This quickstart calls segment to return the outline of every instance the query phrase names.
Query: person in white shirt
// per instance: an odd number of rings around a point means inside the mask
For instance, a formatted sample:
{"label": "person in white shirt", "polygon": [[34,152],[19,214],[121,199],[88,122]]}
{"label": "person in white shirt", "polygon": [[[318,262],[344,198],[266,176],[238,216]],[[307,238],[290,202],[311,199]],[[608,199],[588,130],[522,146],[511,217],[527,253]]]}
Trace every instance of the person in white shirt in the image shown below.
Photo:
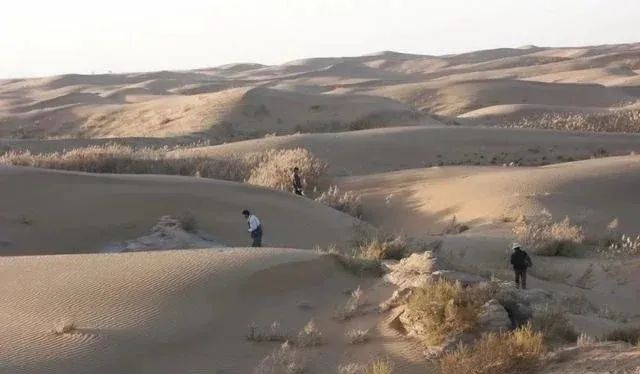
{"label": "person in white shirt", "polygon": [[252,239],[252,247],[262,247],[262,225],[260,220],[256,216],[251,214],[248,210],[244,210],[242,213],[247,220],[248,226],[248,231]]}

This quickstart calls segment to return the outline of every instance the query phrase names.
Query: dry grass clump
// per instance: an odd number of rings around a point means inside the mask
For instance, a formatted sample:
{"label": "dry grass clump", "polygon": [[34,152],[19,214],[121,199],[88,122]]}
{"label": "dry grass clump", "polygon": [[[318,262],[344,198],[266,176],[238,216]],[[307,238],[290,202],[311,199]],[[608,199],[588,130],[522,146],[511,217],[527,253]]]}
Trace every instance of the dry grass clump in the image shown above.
{"label": "dry grass clump", "polygon": [[198,228],[197,221],[194,215],[191,211],[184,211],[178,215],[177,219],[181,229],[188,232],[196,232]]}
{"label": "dry grass clump", "polygon": [[391,374],[393,371],[393,367],[390,361],[385,359],[376,359],[367,365],[356,363],[351,363],[338,366],[338,374]]}
{"label": "dry grass clump", "polygon": [[369,366],[367,374],[391,374],[393,370],[393,366],[391,362],[389,360],[385,359],[375,359]]}
{"label": "dry grass clump", "polygon": [[370,329],[350,329],[345,334],[347,338],[348,343],[353,345],[366,343],[370,339],[369,330]]}
{"label": "dry grass clump", "polygon": [[302,148],[279,150],[271,150],[240,155],[235,155],[215,158],[199,150],[191,148],[172,150],[168,147],[160,148],[135,148],[127,145],[107,144],[73,149],[69,151],[44,154],[33,154],[28,151],[9,151],[0,156],[0,164],[99,173],[134,174],[161,174],[194,176],[243,182],[283,190],[290,190],[292,169],[298,166],[307,188],[314,188],[326,171],[327,165],[307,150]]}
{"label": "dry grass clump", "polygon": [[546,215],[530,220],[525,220],[517,223],[513,230],[519,242],[531,249],[534,254],[546,256],[575,256],[577,247],[583,243],[586,237],[583,229],[579,226],[573,225],[568,217],[559,222],[553,222],[552,218]]}
{"label": "dry grass clump", "polygon": [[482,312],[482,307],[492,296],[490,289],[479,287],[464,287],[458,282],[453,283],[445,280],[427,283],[422,287],[415,290],[408,303],[408,308],[422,326],[424,333],[423,337],[428,344],[433,345],[441,344],[446,338],[472,329],[476,327],[479,316]]}
{"label": "dry grass clump", "polygon": [[364,296],[364,293],[359,286],[356,290],[352,291],[349,298],[343,307],[342,307],[335,313],[334,318],[338,320],[343,321],[351,319],[363,313],[362,308],[366,304],[366,300]]}
{"label": "dry grass clump", "polygon": [[378,261],[382,260],[393,259],[398,260],[404,258],[407,253],[411,250],[408,239],[402,235],[395,235],[377,230],[361,224],[354,225],[354,236],[350,242],[353,248],[354,256],[365,259]]}
{"label": "dry grass clump", "polygon": [[626,342],[633,345],[638,345],[640,342],[640,326],[631,326],[633,327],[628,327],[616,329],[605,335],[604,340],[609,341],[619,341]]}
{"label": "dry grass clump", "polygon": [[338,374],[366,374],[367,370],[367,368],[365,365],[357,363],[351,363],[347,364],[339,365],[338,370]]}
{"label": "dry grass clump", "polygon": [[370,276],[377,277],[383,274],[381,263],[379,260],[373,260],[362,257],[357,251],[354,251],[350,254],[346,254],[339,251],[334,247],[330,247],[327,249],[316,248],[320,254],[324,254],[330,256],[347,271],[359,277]]}
{"label": "dry grass clump", "polygon": [[361,195],[352,191],[341,192],[337,186],[332,186],[315,199],[316,201],[348,214],[359,219],[363,215],[362,206]]}
{"label": "dry grass clump", "polygon": [[71,334],[77,331],[77,327],[73,321],[65,319],[55,322],[51,332],[56,335],[60,335]]}
{"label": "dry grass clump", "polygon": [[542,333],[534,331],[531,327],[527,326],[510,332],[496,334],[492,333],[484,336],[472,346],[461,346],[455,351],[444,356],[440,361],[441,374],[447,374],[474,373],[475,374],[506,374],[531,372],[538,367],[547,350]]}
{"label": "dry grass clump", "polygon": [[576,341],[576,345],[579,347],[587,347],[597,343],[597,339],[591,336],[584,333],[581,333],[578,337]]}
{"label": "dry grass clump", "polygon": [[261,361],[254,371],[254,374],[299,374],[304,373],[305,369],[304,364],[295,348],[289,343],[285,342],[277,349]]}
{"label": "dry grass clump", "polygon": [[614,259],[618,257],[624,257],[640,255],[640,235],[630,236],[632,235],[623,234],[616,238],[609,238],[606,245],[599,248],[598,251],[603,257],[610,259]]}
{"label": "dry grass clump", "polygon": [[459,223],[456,216],[453,216],[452,218],[447,225],[443,230],[442,234],[445,235],[452,235],[459,234],[468,230],[469,230],[469,226],[465,224]]}
{"label": "dry grass clump", "polygon": [[566,312],[558,308],[552,308],[547,306],[534,310],[533,315],[530,321],[531,326],[535,331],[539,331],[547,340],[557,340],[569,342],[574,342],[578,339],[578,334],[570,323],[567,317]]}
{"label": "dry grass clump", "polygon": [[538,115],[528,115],[518,120],[504,124],[505,127],[546,129],[572,131],[605,132],[611,132],[634,133],[640,132],[640,110],[635,109],[633,110],[619,110],[602,113],[546,113]]}
{"label": "dry grass clump", "polygon": [[259,328],[253,324],[248,327],[248,331],[246,335],[247,340],[257,342],[286,342],[291,340],[289,334],[282,331],[279,322],[273,322],[268,329],[264,330]]}
{"label": "dry grass clump", "polygon": [[293,167],[298,167],[306,189],[312,189],[316,187],[320,178],[326,172],[327,164],[323,161],[316,157],[309,151],[303,148],[294,148],[296,149],[278,150],[269,150],[259,155],[260,160],[255,167],[253,167],[247,181],[247,183],[282,190],[290,190],[292,182],[291,179]]}
{"label": "dry grass clump", "polygon": [[305,347],[318,346],[323,344],[324,340],[322,334],[318,328],[313,320],[310,320],[304,328],[298,333],[296,341],[296,345],[300,347]]}

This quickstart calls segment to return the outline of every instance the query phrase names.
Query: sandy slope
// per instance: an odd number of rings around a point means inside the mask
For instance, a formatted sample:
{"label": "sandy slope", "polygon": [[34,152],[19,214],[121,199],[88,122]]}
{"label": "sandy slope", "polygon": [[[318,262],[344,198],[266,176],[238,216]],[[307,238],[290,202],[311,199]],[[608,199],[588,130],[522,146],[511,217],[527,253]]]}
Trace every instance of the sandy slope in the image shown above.
{"label": "sandy slope", "polygon": [[[318,258],[310,251],[266,249],[237,249],[230,252],[218,252],[214,250],[184,251],[111,255],[79,255],[9,258],[0,259],[0,292],[4,301],[0,314],[3,328],[0,334],[2,373],[171,373],[182,372],[249,373],[276,344],[252,343],[245,340],[248,325],[252,323],[263,325],[279,320],[284,330],[297,331],[312,317],[327,334],[330,346],[309,351],[309,364],[319,372],[335,371],[334,364],[354,350],[346,347],[341,334],[342,326],[330,320],[334,308],[345,300],[341,290],[357,286],[357,280],[345,274],[328,258]],[[77,323],[78,331],[70,335],[56,336],[49,332],[55,321],[69,319]],[[304,300],[314,306],[310,311],[299,309],[295,304]],[[322,352],[323,360],[313,359]],[[46,279],[47,287],[40,286]]]}
{"label": "sandy slope", "polygon": [[[506,280],[514,279],[508,264],[509,244],[515,240],[509,222],[520,215],[536,216],[545,208],[558,220],[567,216],[584,227],[592,238],[600,238],[609,222],[614,218],[619,218],[619,232],[635,235],[640,234],[637,212],[640,201],[636,192],[640,184],[640,156],[625,156],[530,168],[458,167],[422,169],[343,179],[340,185],[344,190],[360,191],[364,196],[365,218],[376,225],[413,236],[442,241],[441,255],[456,269],[488,276],[492,274]],[[637,275],[640,264],[637,259],[618,261],[607,261],[592,253],[586,252],[576,258],[548,257],[534,256],[529,285],[553,293],[556,301],[566,306],[571,312],[570,318],[578,330],[593,336],[600,336],[627,323],[632,326],[640,321],[638,298],[640,291],[640,279]],[[454,216],[471,228],[461,235],[441,236],[441,232]]]}
{"label": "sandy slope", "polygon": [[286,193],[235,183],[182,177],[148,176],[98,175],[3,167],[0,171],[0,193],[3,197],[0,203],[0,238],[3,254],[72,253],[101,250],[108,244],[136,238],[147,234],[160,217],[166,215],[177,215],[187,210],[193,213],[202,229],[229,246],[245,246],[249,240],[244,219],[240,213],[245,208],[250,209],[264,221],[265,230],[264,245],[305,248],[340,242],[350,238],[352,222],[350,217],[305,198],[299,198]]}
{"label": "sandy slope", "polygon": [[363,192],[366,217],[376,224],[402,230],[410,234],[436,233],[454,216],[472,226],[487,223],[506,217],[517,217],[521,215],[537,215],[542,209],[546,209],[559,219],[567,215],[593,228],[601,230],[615,217],[619,218],[621,231],[632,233],[640,233],[640,224],[636,218],[640,200],[636,192],[640,182],[640,156],[627,156],[590,160],[538,167],[511,168],[507,167],[462,167],[421,169],[359,177],[345,178],[339,184],[343,189]]}
{"label": "sandy slope", "polygon": [[407,119],[407,114],[417,115],[419,110],[453,116],[502,105],[541,105],[555,112],[571,107],[602,111],[640,101],[640,43],[574,48],[507,48],[444,56],[426,56],[389,52],[353,57],[310,58],[275,66],[252,64],[236,64],[192,71],[158,72],[105,75],[67,75],[54,77],[0,81],[0,137],[30,138],[56,136],[113,137],[147,136],[154,137],[186,135],[216,139],[220,142],[245,137],[259,137],[269,132],[290,133],[297,131],[330,131],[337,127],[346,128],[354,121],[365,120],[377,126],[392,126],[422,123],[422,116]]}
{"label": "sandy slope", "polygon": [[628,155],[631,151],[640,152],[640,137],[634,135],[592,134],[529,130],[448,126],[450,127],[408,127],[379,129],[327,134],[307,134],[273,137],[193,149],[195,153],[219,157],[232,154],[273,149],[304,147],[329,163],[331,176],[362,175],[435,165],[467,164],[492,165],[514,162],[525,165],[538,165],[574,159],[587,159],[599,153],[614,155]]}

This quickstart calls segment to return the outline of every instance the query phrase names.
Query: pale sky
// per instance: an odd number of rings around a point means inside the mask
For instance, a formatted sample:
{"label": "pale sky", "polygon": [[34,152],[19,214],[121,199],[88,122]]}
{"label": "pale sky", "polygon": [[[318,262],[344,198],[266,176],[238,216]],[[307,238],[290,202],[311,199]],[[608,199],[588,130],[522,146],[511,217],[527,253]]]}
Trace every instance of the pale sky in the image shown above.
{"label": "pale sky", "polygon": [[425,54],[444,54],[499,47],[517,47],[530,44],[542,46],[569,46],[632,42],[640,42],[640,1],[634,0],[182,0],[108,0],[6,0],[0,6],[0,77],[40,76],[65,73],[122,72],[199,68],[235,62],[254,62],[276,64],[307,57],[360,55],[386,50]]}

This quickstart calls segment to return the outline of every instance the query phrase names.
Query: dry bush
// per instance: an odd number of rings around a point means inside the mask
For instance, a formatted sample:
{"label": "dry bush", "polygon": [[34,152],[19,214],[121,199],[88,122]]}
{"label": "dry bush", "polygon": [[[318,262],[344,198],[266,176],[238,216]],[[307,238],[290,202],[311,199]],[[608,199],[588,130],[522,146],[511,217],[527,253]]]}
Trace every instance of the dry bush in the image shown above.
{"label": "dry bush", "polygon": [[631,327],[620,328],[613,331],[605,335],[604,340],[609,341],[619,341],[626,342],[633,345],[638,345],[640,341],[640,326],[629,326]]}
{"label": "dry bush", "polygon": [[370,340],[369,330],[367,328],[366,330],[360,329],[350,329],[345,334],[347,338],[349,344],[355,345],[356,344],[362,344]]}
{"label": "dry bush", "polygon": [[290,341],[290,334],[286,333],[282,331],[279,322],[273,322],[268,329],[264,330],[259,328],[253,324],[248,327],[248,331],[246,335],[247,340],[257,342],[285,342]]}
{"label": "dry bush", "polygon": [[[404,258],[406,254],[414,249],[410,246],[408,238],[402,235],[395,235],[372,228],[363,224],[356,224],[354,227],[354,236],[351,241],[353,249],[353,256],[360,258],[377,261],[391,259],[398,260]],[[424,250],[424,248],[414,248],[418,250]]]}
{"label": "dry bush", "polygon": [[532,250],[532,252],[538,255],[549,256],[572,256],[576,254],[576,249],[585,241],[585,234],[582,227],[572,224],[568,216],[562,222],[554,222],[550,216],[544,215],[532,220],[526,220],[515,225],[513,230],[517,240]]}
{"label": "dry bush", "polygon": [[492,292],[489,288],[477,287],[464,287],[458,282],[453,283],[445,280],[427,283],[423,287],[415,289],[413,294],[408,303],[409,311],[417,316],[419,323],[424,327],[425,341],[431,345],[440,345],[447,337],[473,329],[477,324],[479,316],[482,312],[482,307],[492,296]]}
{"label": "dry bush", "polygon": [[364,258],[354,251],[350,254],[343,254],[334,247],[330,247],[327,249],[322,249],[318,248],[317,251],[321,254],[330,256],[347,271],[359,277],[370,276],[381,276],[383,272],[380,260],[373,260]]}
{"label": "dry bush", "polygon": [[390,361],[386,359],[379,359],[374,360],[367,365],[356,363],[351,363],[338,366],[338,374],[391,374],[393,371],[393,367]]}
{"label": "dry bush", "polygon": [[312,189],[316,187],[320,178],[326,173],[327,164],[313,155],[309,150],[301,148],[285,150],[269,150],[260,155],[260,162],[253,168],[247,181],[250,184],[262,186],[282,190],[290,190],[292,182],[291,179],[293,168],[298,167],[306,189]]}
{"label": "dry bush", "polygon": [[356,290],[352,291],[349,298],[343,307],[339,308],[339,310],[335,313],[334,318],[338,320],[343,321],[351,319],[363,313],[362,307],[367,304],[363,292],[359,286]]}
{"label": "dry bush", "polygon": [[305,372],[304,364],[300,358],[298,353],[290,343],[285,342],[271,354],[267,356],[262,360],[254,371],[254,374],[300,374]]}
{"label": "dry bush", "polygon": [[543,335],[528,326],[509,332],[496,334],[492,333],[484,336],[472,346],[461,346],[455,351],[444,356],[440,361],[441,373],[446,374],[472,373],[477,374],[502,374],[525,373],[533,371],[538,367],[546,352],[546,348]]}
{"label": "dry bush", "polygon": [[313,320],[310,320],[304,328],[298,333],[296,341],[296,345],[300,347],[305,347],[318,346],[323,344],[324,340],[322,334],[318,328]]}
{"label": "dry bush", "polygon": [[579,347],[587,347],[597,343],[597,339],[591,336],[584,333],[581,333],[578,337],[576,341],[576,345]]}
{"label": "dry bush", "polygon": [[357,363],[351,363],[347,364],[341,365],[338,368],[338,374],[367,374],[367,368],[365,365]]}
{"label": "dry bush", "polygon": [[65,319],[64,319],[55,323],[52,329],[52,333],[56,335],[60,335],[71,334],[77,331],[77,327],[73,321]]}
{"label": "dry bush", "polygon": [[456,216],[453,216],[452,218],[447,225],[443,230],[442,234],[445,235],[452,235],[459,234],[470,229],[468,225],[459,223]]}
{"label": "dry bush", "polygon": [[191,211],[184,211],[178,215],[177,219],[181,229],[188,232],[196,232],[198,228],[196,219],[194,215]]}
{"label": "dry bush", "polygon": [[316,201],[340,211],[344,212],[354,217],[359,218],[362,216],[362,206],[361,195],[352,191],[349,191],[341,193],[337,186],[332,186],[315,199]]}
{"label": "dry bush", "polygon": [[547,129],[571,131],[606,132],[611,132],[634,133],[640,132],[640,110],[635,109],[633,110],[619,110],[602,113],[546,113],[538,115],[528,115],[518,120],[502,124],[507,127]]}
{"label": "dry bush", "polygon": [[392,364],[389,360],[385,359],[376,359],[369,365],[368,369],[367,374],[391,374],[393,370],[393,368]]}
{"label": "dry bush", "polygon": [[607,239],[608,245],[606,246],[601,246],[597,251],[604,257],[610,259],[621,257],[635,256],[640,255],[640,235],[633,236],[625,234],[623,234],[616,238],[611,237]]}
{"label": "dry bush", "polygon": [[530,323],[533,329],[542,333],[545,338],[551,341],[553,340],[557,340],[569,342],[575,342],[578,337],[577,333],[573,327],[569,322],[566,312],[558,308],[554,308],[547,306],[534,310]]}
{"label": "dry bush", "polygon": [[0,164],[98,173],[153,174],[184,175],[244,182],[284,190],[290,190],[292,169],[297,166],[308,188],[313,188],[326,171],[327,165],[307,150],[302,148],[279,150],[271,150],[240,155],[233,155],[215,158],[197,149],[189,148],[171,150],[167,147],[159,148],[134,148],[129,146],[116,144],[107,144],[73,149],[69,151],[44,154],[33,154],[28,151],[9,151],[0,156]]}

